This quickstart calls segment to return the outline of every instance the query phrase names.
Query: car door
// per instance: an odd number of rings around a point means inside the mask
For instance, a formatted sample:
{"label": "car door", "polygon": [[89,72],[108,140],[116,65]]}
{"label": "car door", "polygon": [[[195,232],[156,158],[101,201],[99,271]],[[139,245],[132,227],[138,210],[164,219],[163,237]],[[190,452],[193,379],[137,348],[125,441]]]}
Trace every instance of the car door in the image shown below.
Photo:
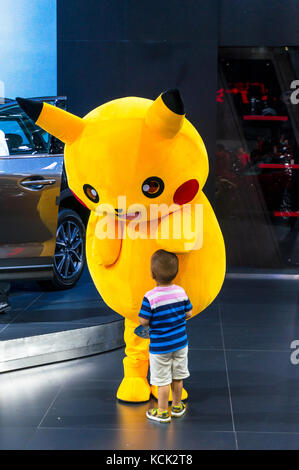
{"label": "car door", "polygon": [[[53,260],[55,249],[56,233],[63,159],[62,152],[51,154],[51,136],[37,126],[27,116],[16,103],[0,107],[0,127],[2,138],[0,161],[0,279],[14,279],[24,277],[48,277],[52,271]],[[3,135],[5,136],[6,150]]]}

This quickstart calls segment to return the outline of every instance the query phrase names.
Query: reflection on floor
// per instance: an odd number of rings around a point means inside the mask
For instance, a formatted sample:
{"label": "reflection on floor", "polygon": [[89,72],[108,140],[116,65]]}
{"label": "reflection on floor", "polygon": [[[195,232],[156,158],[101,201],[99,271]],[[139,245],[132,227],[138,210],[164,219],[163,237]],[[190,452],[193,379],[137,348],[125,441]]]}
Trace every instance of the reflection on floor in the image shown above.
{"label": "reflection on floor", "polygon": [[[172,421],[169,425],[149,422],[144,417],[149,404],[129,405],[117,402],[115,394],[122,375],[123,349],[82,359],[19,371],[0,375],[0,449],[222,449],[299,449],[299,365],[293,365],[290,360],[291,352],[290,343],[299,337],[298,281],[261,281],[227,280],[217,301],[188,325],[190,348],[189,363],[191,375],[184,383],[190,394],[187,412],[183,418]],[[29,308],[27,313],[31,319],[33,314]]]}
{"label": "reflection on floor", "polygon": [[87,269],[86,269],[77,285],[72,290],[58,291],[46,291],[36,283],[32,282],[19,282],[13,283],[9,299],[12,305],[12,310],[8,313],[4,315],[0,315],[0,341],[13,339],[75,329],[106,323],[120,319],[121,317],[109,308],[102,300],[92,282]]}

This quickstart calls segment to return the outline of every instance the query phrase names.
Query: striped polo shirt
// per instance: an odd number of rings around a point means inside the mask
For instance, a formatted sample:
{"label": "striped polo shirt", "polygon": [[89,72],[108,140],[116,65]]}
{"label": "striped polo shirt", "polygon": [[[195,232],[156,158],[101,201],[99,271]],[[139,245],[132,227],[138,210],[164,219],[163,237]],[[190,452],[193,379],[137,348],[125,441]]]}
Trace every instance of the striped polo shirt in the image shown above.
{"label": "striped polo shirt", "polygon": [[146,293],[143,300],[139,316],[149,320],[149,325],[150,345],[149,350],[151,354],[164,354],[184,348],[188,344],[186,330],[186,320],[185,313],[191,310],[192,306],[186,293],[182,287],[173,284],[168,286],[158,286]]}

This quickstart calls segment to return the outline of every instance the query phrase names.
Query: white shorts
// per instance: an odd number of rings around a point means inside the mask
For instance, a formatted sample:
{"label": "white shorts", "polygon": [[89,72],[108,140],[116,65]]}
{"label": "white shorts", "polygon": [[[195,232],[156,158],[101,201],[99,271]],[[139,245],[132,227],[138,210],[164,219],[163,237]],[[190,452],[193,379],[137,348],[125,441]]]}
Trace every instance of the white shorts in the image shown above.
{"label": "white shorts", "polygon": [[150,354],[150,381],[151,385],[162,386],[171,384],[173,380],[182,380],[190,376],[188,368],[188,346],[187,346],[179,350],[164,354]]}

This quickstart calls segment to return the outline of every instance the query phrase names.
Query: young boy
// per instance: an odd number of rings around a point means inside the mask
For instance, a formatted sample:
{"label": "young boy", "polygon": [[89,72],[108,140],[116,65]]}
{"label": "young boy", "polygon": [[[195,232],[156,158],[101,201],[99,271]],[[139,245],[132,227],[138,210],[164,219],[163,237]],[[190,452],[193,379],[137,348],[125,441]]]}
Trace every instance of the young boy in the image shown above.
{"label": "young boy", "polygon": [[168,399],[171,385],[173,399],[172,403],[171,416],[178,417],[183,415],[186,409],[184,404],[181,400],[183,384],[183,380],[189,376],[188,365],[188,342],[186,332],[186,318],[192,317],[192,306],[183,288],[172,283],[178,271],[178,257],[174,254],[161,249],[152,254],[151,263],[152,276],[158,286],[145,294],[139,315],[139,320],[142,326],[149,326],[150,344],[150,381],[152,385],[158,386],[158,408],[148,410],[146,415],[149,419],[161,422],[170,422],[171,418],[168,411]]}

